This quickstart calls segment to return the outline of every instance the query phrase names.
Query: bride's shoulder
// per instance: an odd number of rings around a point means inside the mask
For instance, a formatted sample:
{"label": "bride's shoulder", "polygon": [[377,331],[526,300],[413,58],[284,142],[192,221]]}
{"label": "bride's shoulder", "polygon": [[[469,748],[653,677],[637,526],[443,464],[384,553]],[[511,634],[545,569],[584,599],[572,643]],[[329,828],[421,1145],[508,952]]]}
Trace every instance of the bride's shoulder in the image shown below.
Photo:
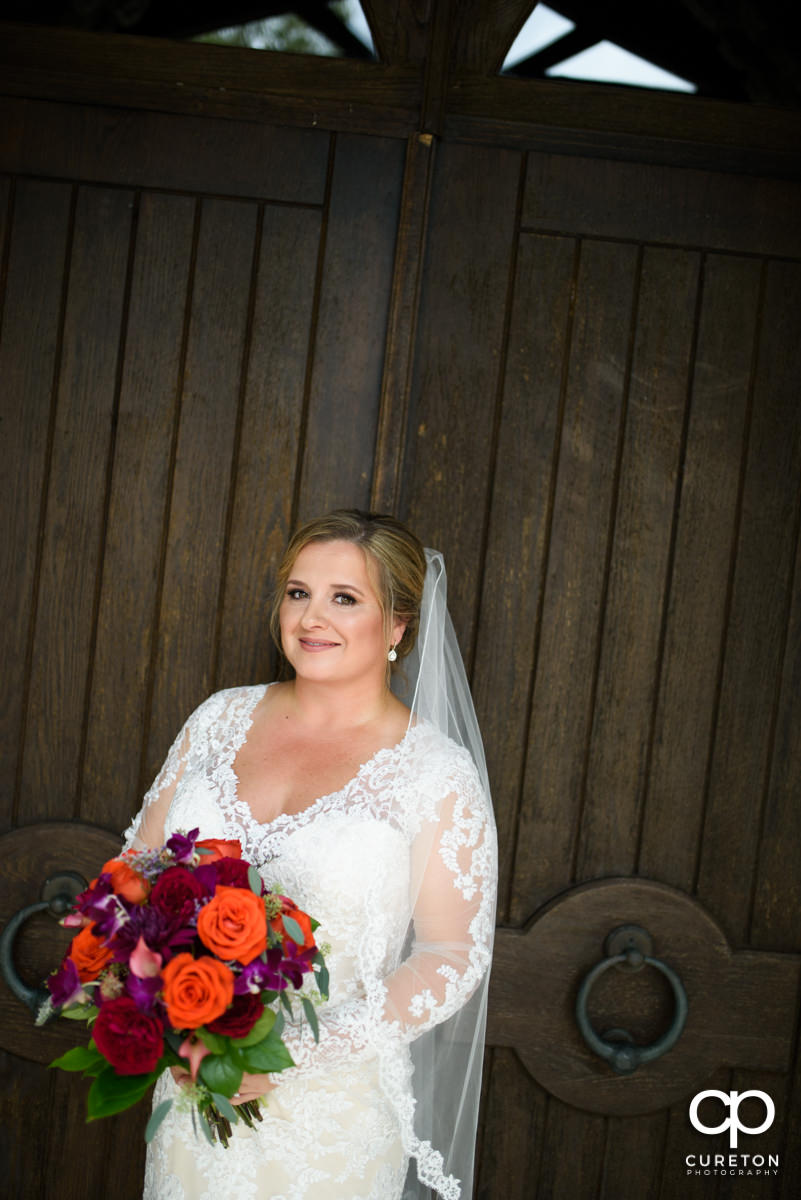
{"label": "bride's shoulder", "polygon": [[410,730],[410,735],[414,770],[422,773],[430,780],[442,785],[451,782],[477,779],[477,772],[471,753],[429,722],[420,722]]}
{"label": "bride's shoulder", "polygon": [[234,717],[251,710],[256,705],[270,685],[258,684],[230,687],[216,691],[206,698],[191,714],[189,721],[195,724],[209,724],[226,717]]}

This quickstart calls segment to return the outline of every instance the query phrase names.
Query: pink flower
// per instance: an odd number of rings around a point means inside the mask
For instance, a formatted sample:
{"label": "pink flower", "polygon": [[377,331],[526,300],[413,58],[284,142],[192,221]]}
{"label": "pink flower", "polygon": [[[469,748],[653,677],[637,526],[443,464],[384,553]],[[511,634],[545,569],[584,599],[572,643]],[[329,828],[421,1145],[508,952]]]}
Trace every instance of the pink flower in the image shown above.
{"label": "pink flower", "polygon": [[189,1061],[191,1078],[195,1081],[201,1063],[204,1057],[210,1052],[201,1039],[196,1034],[190,1034],[181,1045],[179,1049],[179,1055]]}

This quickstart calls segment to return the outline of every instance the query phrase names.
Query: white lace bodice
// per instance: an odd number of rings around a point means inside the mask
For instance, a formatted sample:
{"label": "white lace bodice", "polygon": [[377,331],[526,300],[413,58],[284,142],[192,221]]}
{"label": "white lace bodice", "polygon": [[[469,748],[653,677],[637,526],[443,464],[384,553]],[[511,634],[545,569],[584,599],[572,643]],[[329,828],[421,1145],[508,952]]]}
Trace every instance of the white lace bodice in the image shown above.
{"label": "white lace bodice", "polygon": [[255,821],[247,804],[238,798],[234,761],[251,725],[253,711],[266,690],[262,685],[217,692],[198,708],[182,730],[140,812],[127,832],[127,844],[160,845],[172,832],[200,827],[200,837],[239,838],[243,857],[257,867],[268,886],[285,893],[320,922],[316,940],[325,945],[330,977],[329,1000],[319,1006],[320,1040],[316,1044],[308,1030],[287,1028],[287,1039],[296,1067],[276,1078],[278,1096],[299,1095],[333,1070],[352,1069],[356,1063],[377,1062],[381,1091],[394,1113],[405,1153],[417,1158],[419,1180],[449,1200],[467,1196],[470,1185],[448,1176],[440,1151],[416,1130],[408,1044],[460,1011],[488,970],[493,928],[497,856],[490,812],[470,756],[432,728],[422,724],[411,727],[397,747],[379,750],[340,791],[321,797],[297,815],[283,814],[266,825]]}

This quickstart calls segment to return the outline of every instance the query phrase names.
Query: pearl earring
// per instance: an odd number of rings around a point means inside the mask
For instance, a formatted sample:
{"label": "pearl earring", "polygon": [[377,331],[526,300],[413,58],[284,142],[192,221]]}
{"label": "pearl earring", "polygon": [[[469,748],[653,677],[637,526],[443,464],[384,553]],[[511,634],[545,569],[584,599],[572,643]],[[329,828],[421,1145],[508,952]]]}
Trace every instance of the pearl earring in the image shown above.
{"label": "pearl earring", "polygon": [[397,653],[393,644],[390,648],[388,655],[388,661],[393,662],[397,661]]}

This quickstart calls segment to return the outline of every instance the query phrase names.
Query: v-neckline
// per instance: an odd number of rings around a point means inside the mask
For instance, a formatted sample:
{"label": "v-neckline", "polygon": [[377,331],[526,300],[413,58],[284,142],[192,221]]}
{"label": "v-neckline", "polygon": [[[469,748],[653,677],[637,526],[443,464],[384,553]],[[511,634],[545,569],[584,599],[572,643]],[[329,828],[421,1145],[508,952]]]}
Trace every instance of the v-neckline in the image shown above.
{"label": "v-neckline", "polygon": [[407,725],[406,731],[398,742],[389,747],[379,747],[371,756],[361,763],[355,773],[339,788],[319,796],[296,812],[281,812],[268,821],[258,821],[248,802],[239,796],[239,778],[235,769],[237,755],[246,743],[249,732],[253,725],[255,710],[269,688],[276,685],[272,682],[255,686],[256,696],[244,714],[241,727],[230,742],[223,760],[230,776],[232,802],[239,814],[258,830],[267,831],[297,822],[303,825],[310,815],[325,804],[331,804],[347,793],[362,778],[363,774],[384,756],[391,757],[401,752],[414,732],[423,727],[420,723]]}

